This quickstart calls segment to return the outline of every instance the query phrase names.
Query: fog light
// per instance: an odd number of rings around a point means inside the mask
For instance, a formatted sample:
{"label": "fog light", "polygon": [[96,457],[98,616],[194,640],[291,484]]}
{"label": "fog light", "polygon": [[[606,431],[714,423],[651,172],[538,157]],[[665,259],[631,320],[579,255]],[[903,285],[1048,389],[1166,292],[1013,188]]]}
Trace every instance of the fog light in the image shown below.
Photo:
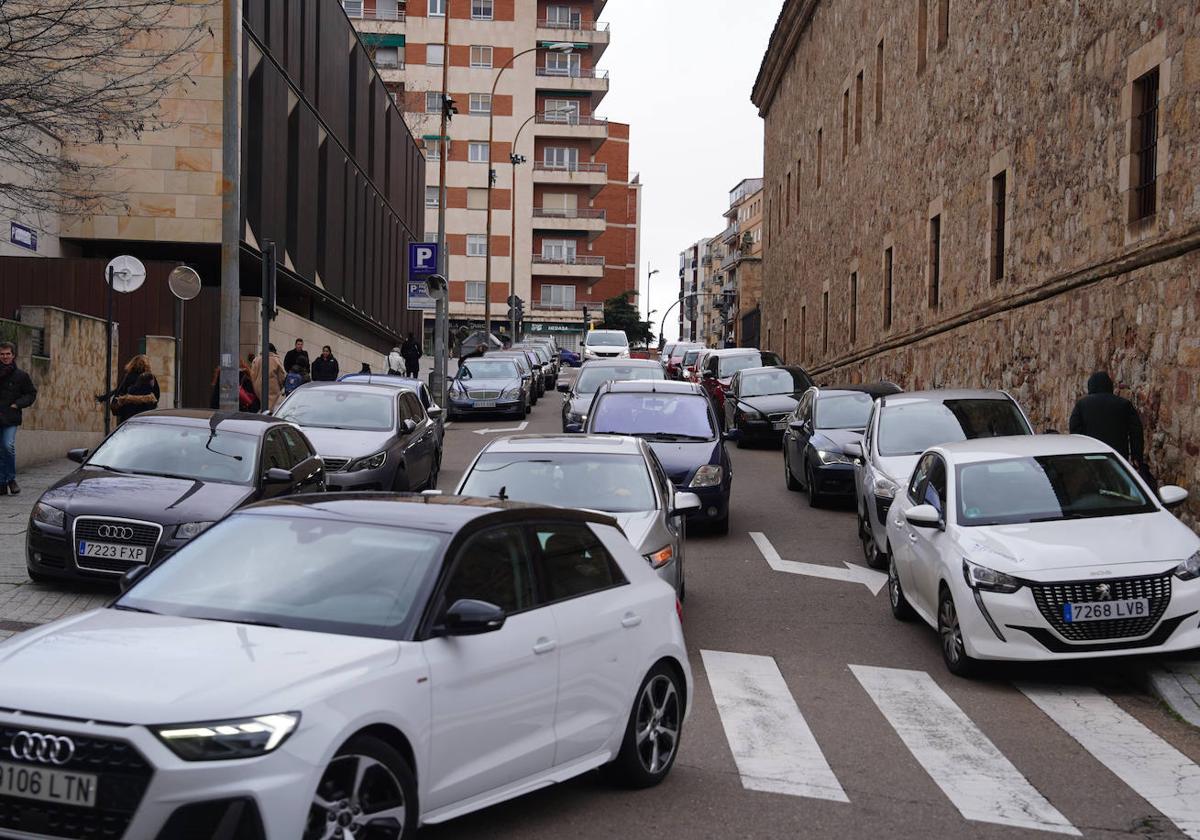
{"label": "fog light", "polygon": [[33,552],[33,559],[35,563],[40,564],[42,563],[42,555],[37,552]]}
{"label": "fog light", "polygon": [[709,517],[716,517],[718,514],[718,509],[714,506],[710,506],[706,512]]}

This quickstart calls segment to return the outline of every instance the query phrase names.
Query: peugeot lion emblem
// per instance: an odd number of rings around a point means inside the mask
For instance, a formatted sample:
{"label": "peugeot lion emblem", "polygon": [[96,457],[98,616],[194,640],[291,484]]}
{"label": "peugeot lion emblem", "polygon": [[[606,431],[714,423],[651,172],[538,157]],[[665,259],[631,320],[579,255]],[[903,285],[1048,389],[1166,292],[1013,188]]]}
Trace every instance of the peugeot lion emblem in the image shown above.
{"label": "peugeot lion emblem", "polygon": [[9,747],[9,753],[15,759],[64,766],[74,757],[76,746],[72,739],[68,737],[25,731],[20,731],[13,738]]}
{"label": "peugeot lion emblem", "polygon": [[1110,584],[1104,583],[1096,585],[1094,589],[1094,596],[1097,600],[1104,601],[1111,600],[1112,597]]}

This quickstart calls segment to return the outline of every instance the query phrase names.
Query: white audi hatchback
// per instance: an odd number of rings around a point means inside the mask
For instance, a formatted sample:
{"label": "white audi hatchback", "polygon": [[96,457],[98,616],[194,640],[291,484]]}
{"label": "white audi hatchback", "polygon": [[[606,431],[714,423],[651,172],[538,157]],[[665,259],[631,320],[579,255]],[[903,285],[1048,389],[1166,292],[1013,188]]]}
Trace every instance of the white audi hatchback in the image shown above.
{"label": "white audi hatchback", "polygon": [[213,527],[160,564],[128,573],[125,591],[110,606],[56,622],[0,644],[0,834],[7,838],[125,837],[134,840],[223,837],[243,839],[412,838],[421,823],[438,823],[600,767],[622,785],[650,786],[665,778],[675,759],[692,686],[675,593],[630,545],[609,516],[486,499],[348,494],[300,497],[246,508]]}
{"label": "white audi hatchback", "polygon": [[1104,444],[1085,436],[1040,435],[973,440],[930,448],[921,456],[906,488],[898,491],[888,513],[890,602],[897,619],[916,615],[938,631],[945,663],[952,673],[967,675],[980,660],[1049,660],[1179,651],[1200,648],[1200,539],[1167,509],[1186,500],[1186,490],[1168,485],[1153,493],[1122,458]]}

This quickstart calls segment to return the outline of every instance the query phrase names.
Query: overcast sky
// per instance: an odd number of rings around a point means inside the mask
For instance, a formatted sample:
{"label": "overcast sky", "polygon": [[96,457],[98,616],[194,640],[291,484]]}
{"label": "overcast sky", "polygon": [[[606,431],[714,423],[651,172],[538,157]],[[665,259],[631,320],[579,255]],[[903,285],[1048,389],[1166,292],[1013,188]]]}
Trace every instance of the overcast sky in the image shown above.
{"label": "overcast sky", "polygon": [[[688,244],[723,231],[729,191],[744,178],[762,176],[762,123],[748,97],[781,3],[775,0],[610,0],[601,19],[611,22],[612,38],[600,65],[610,70],[611,86],[598,112],[610,119],[631,124],[631,171],[640,173],[643,184],[640,283],[644,291],[648,267],[661,270],[651,281],[650,295],[655,333],[663,313],[678,297],[678,255]],[[677,315],[672,310],[664,333],[669,339],[677,336]]]}

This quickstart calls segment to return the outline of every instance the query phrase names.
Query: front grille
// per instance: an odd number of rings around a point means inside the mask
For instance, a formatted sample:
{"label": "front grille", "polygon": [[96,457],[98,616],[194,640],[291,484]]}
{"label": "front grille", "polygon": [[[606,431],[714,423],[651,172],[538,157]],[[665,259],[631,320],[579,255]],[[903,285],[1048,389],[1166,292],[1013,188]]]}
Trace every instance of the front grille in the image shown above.
{"label": "front grille", "polygon": [[776,413],[767,415],[769,421],[773,423],[778,422],[782,422],[786,420],[791,414],[787,412],[782,413]]}
{"label": "front grille", "polygon": [[469,397],[474,400],[491,400],[499,398],[501,392],[497,391],[491,391],[479,390],[477,391],[469,391]]}
{"label": "front grille", "polygon": [[[94,571],[112,574],[122,574],[130,568],[142,564],[135,562],[93,557],[82,557],[78,555],[80,541],[94,541],[114,544],[147,547],[147,562],[153,562],[156,547],[161,537],[163,529],[161,525],[133,520],[84,516],[74,519],[74,550],[77,568],[87,571]],[[106,527],[128,528],[133,535],[128,538],[105,536],[100,533]]]}
{"label": "front grille", "polygon": [[[88,737],[38,728],[36,732],[69,737],[76,744],[73,759],[55,769],[96,774],[98,778],[96,806],[92,808],[31,800],[0,795],[0,828],[79,840],[117,840],[123,836],[144,795],[153,775],[153,768],[132,745],[120,740]],[[41,768],[37,763],[14,759],[9,751],[13,739],[22,729],[5,725],[0,730],[0,760]]]}
{"label": "front grille", "polygon": [[[1169,573],[1161,576],[1083,581],[1048,584],[1029,583],[1029,585],[1042,616],[1058,634],[1068,641],[1086,641],[1136,638],[1150,633],[1162,617],[1170,602],[1172,577]],[[1111,600],[1147,598],[1150,604],[1150,615],[1144,617],[1068,623],[1064,621],[1063,605],[1067,603],[1092,602],[1100,600],[1095,593],[1097,583],[1109,583]]]}
{"label": "front grille", "polygon": [[324,464],[326,472],[337,472],[345,468],[350,459],[346,458],[326,457],[322,456],[322,460]]}

